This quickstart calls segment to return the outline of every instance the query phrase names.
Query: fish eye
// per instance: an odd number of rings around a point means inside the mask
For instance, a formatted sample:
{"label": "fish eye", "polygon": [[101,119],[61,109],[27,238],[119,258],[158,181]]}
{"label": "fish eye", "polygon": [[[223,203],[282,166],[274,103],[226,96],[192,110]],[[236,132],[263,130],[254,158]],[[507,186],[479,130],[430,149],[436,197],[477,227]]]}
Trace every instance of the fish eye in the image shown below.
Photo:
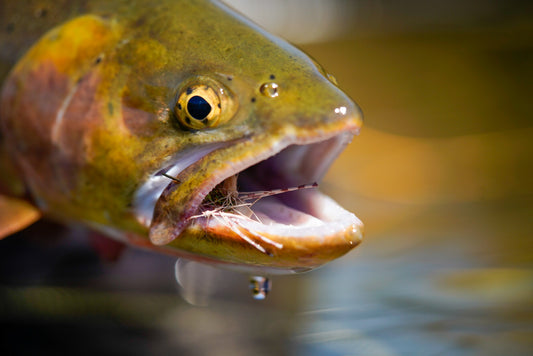
{"label": "fish eye", "polygon": [[236,106],[233,99],[228,90],[215,81],[205,77],[196,77],[185,83],[178,92],[178,97],[174,109],[175,115],[180,125],[185,128],[195,130],[199,130],[216,126],[226,121],[233,116]]}

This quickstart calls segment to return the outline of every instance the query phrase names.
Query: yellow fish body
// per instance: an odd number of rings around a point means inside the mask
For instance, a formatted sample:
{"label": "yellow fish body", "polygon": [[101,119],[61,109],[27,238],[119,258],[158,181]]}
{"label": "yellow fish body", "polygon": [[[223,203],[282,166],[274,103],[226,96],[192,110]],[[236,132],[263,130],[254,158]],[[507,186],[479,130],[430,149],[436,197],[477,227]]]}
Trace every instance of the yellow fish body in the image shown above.
{"label": "yellow fish body", "polygon": [[[204,262],[277,273],[308,270],[343,255],[358,244],[362,237],[362,222],[314,188],[267,196],[271,191],[320,181],[330,164],[362,126],[360,109],[341,91],[320,66],[296,48],[271,35],[218,2],[166,0],[155,1],[71,1],[62,9],[57,5],[45,5],[39,13],[26,7],[35,22],[6,22],[10,28],[1,37],[3,81],[0,106],[2,140],[1,165],[3,171],[0,216],[17,197],[25,200],[10,220],[12,228],[3,230],[5,235],[34,221],[41,213],[59,221],[76,221],[132,244]],[[11,5],[2,3],[5,18],[21,19],[8,13]],[[51,28],[44,34],[37,34],[39,28]],[[32,45],[20,38],[34,38]],[[5,67],[14,65],[6,76]]]}

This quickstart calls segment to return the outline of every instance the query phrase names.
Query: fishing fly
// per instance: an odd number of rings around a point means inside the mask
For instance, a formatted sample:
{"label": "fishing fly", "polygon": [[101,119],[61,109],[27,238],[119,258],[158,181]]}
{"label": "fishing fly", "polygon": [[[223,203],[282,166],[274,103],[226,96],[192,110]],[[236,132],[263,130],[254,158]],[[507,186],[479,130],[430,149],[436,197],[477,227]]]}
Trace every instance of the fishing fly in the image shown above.
{"label": "fishing fly", "polygon": [[[259,201],[264,198],[289,192],[318,187],[318,183],[304,184],[295,187],[291,187],[258,191],[240,192],[237,189],[237,174],[228,178],[215,187],[206,197],[201,206],[201,212],[188,218],[191,220],[202,218],[213,218],[230,229],[248,243],[261,252],[267,254],[271,255],[263,246],[251,239],[248,235],[252,235],[267,244],[279,249],[283,248],[283,245],[274,241],[243,226],[242,222],[248,220],[262,222],[260,218],[253,211],[251,207]],[[180,184],[180,180],[163,172],[164,176]]]}

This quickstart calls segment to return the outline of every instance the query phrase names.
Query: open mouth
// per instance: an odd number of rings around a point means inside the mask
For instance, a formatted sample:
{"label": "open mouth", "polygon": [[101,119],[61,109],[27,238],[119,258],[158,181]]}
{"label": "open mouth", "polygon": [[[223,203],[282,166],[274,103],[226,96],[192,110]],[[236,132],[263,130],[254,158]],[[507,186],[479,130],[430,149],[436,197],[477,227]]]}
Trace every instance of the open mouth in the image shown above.
{"label": "open mouth", "polygon": [[[197,195],[184,216],[187,223],[183,229],[199,229],[222,240],[238,240],[267,255],[276,255],[276,251],[287,249],[289,245],[299,248],[318,248],[335,244],[344,244],[344,253],[359,243],[362,235],[362,224],[356,216],[342,208],[330,198],[318,191],[317,185],[333,161],[354,136],[349,132],[300,144],[289,144],[262,154],[250,162],[241,162],[218,176],[198,183]],[[162,198],[173,188],[179,189],[181,173],[192,168],[219,150],[229,149],[227,143],[215,143],[181,154],[168,166],[152,175],[148,181],[138,190],[135,202],[135,212],[139,221],[148,227],[153,226],[154,210]],[[150,237],[153,243],[161,245],[166,244],[176,238],[167,234],[153,238],[151,230]]]}
{"label": "open mouth", "polygon": [[[233,230],[250,233],[261,241],[276,247],[280,247],[279,237],[292,238],[304,238],[308,236],[321,236],[325,238],[335,232],[341,231],[352,225],[361,223],[356,217],[342,208],[327,196],[317,190],[318,183],[334,159],[349,141],[350,137],[340,135],[323,141],[302,145],[291,145],[274,155],[228,178],[214,188],[206,197],[200,207],[200,213],[194,217],[207,228],[221,224],[233,223]],[[261,243],[253,245],[260,250],[264,250]],[[210,216],[219,217],[208,221]]]}

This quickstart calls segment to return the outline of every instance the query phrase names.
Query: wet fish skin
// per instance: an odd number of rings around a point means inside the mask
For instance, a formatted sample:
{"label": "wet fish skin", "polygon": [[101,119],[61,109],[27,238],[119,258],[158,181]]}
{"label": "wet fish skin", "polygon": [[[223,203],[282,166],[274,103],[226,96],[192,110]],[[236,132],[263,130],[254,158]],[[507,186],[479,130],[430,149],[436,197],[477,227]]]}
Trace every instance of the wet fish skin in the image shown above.
{"label": "wet fish skin", "polygon": [[[179,186],[170,193],[154,219],[183,222],[170,246],[157,249],[202,260],[285,268],[314,267],[342,255],[358,243],[340,246],[332,242],[331,251],[316,242],[309,245],[295,243],[295,250],[305,250],[306,262],[301,259],[302,252],[271,258],[242,243],[218,241],[196,230],[185,233],[189,208],[206,194],[206,185],[199,186],[198,182],[218,178],[240,162],[265,153],[276,145],[316,140],[345,132],[355,134],[361,125],[360,110],[344,93],[328,80],[321,68],[302,52],[273,36],[215,1],[84,1],[55,5],[51,2],[38,3],[46,12],[45,16],[29,5],[21,9],[38,17],[34,23],[15,22],[2,35],[2,77],[9,65],[16,63],[3,83],[0,116],[5,152],[2,166],[14,165],[26,191],[12,191],[16,195],[25,194],[45,214],[61,221],[78,221],[100,229],[130,243],[156,249],[148,239],[150,228],[140,223],[132,208],[135,193],[140,184],[179,153],[195,147],[218,142],[232,143],[229,148],[217,151],[186,172]],[[229,121],[217,127],[198,131],[185,130],[176,121],[174,109],[177,94],[184,82],[196,77],[206,77],[219,83],[237,110]],[[261,94],[261,86],[272,82],[279,85],[279,97],[269,97]],[[17,11],[7,2],[1,2],[2,9]],[[338,107],[344,108],[342,114],[333,112]],[[7,15],[12,20],[20,17]]]}

